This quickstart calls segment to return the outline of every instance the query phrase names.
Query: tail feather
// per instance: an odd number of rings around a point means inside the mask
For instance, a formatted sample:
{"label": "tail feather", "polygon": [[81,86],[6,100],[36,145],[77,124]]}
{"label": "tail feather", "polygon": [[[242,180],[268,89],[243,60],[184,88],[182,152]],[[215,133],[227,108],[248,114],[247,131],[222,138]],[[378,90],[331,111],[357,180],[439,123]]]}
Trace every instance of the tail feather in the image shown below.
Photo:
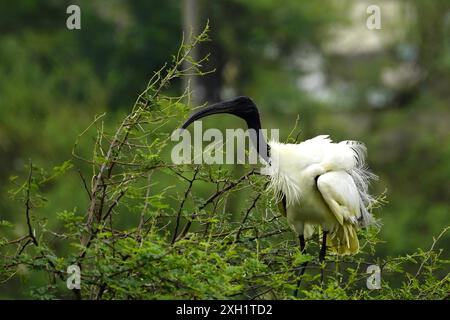
{"label": "tail feather", "polygon": [[366,227],[374,223],[375,221],[372,215],[369,211],[368,208],[375,204],[376,200],[372,197],[368,191],[369,184],[372,180],[376,180],[378,179],[377,175],[373,174],[369,169],[365,161],[367,154],[367,149],[365,145],[361,142],[348,140],[344,142],[350,147],[353,152],[354,157],[356,162],[355,167],[350,170],[349,171],[357,187],[360,197],[360,204],[361,216],[359,221],[360,227]]}
{"label": "tail feather", "polygon": [[343,225],[340,225],[336,231],[328,234],[327,239],[327,245],[328,249],[331,254],[344,255],[355,254],[359,252],[359,243],[356,231],[356,227],[351,224],[344,223]]}

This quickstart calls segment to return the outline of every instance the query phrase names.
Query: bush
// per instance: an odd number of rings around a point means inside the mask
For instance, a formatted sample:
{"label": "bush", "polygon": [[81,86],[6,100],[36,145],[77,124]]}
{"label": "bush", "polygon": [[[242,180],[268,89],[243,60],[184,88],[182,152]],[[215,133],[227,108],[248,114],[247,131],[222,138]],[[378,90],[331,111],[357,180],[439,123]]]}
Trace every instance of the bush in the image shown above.
{"label": "bush", "polygon": [[[207,28],[190,43],[183,43],[172,64],[156,72],[130,112],[114,131],[106,130],[103,122],[106,115],[98,116],[78,138],[73,151],[73,159],[47,172],[29,163],[28,175],[23,183],[18,183],[19,178],[10,179],[16,186],[9,195],[23,204],[26,229],[22,237],[12,240],[2,236],[0,243],[3,258],[0,264],[1,284],[22,278],[22,286],[29,297],[43,299],[66,298],[89,299],[390,299],[448,299],[450,290],[448,270],[449,260],[440,259],[441,251],[434,248],[448,227],[436,238],[428,251],[420,250],[405,256],[380,258],[375,253],[379,228],[361,231],[361,254],[345,257],[329,256],[324,264],[318,262],[317,254],[301,254],[296,240],[283,217],[278,214],[271,193],[266,190],[267,178],[259,174],[256,167],[242,166],[243,174],[237,177],[227,166],[190,165],[174,166],[168,158],[171,146],[170,133],[188,113],[189,86],[181,96],[170,95],[169,84],[190,74],[202,75],[201,63],[193,60],[189,54],[194,46],[208,39]],[[80,170],[81,183],[78,192],[86,193],[87,209],[72,208],[58,212],[59,231],[50,227],[47,220],[39,216],[39,209],[47,203],[41,192],[50,182],[76,170],[82,163],[92,166],[92,178],[87,180]],[[378,265],[381,271],[381,289],[368,291],[366,284],[369,275],[366,271],[369,265]],[[248,194],[246,208],[227,208],[227,201],[237,193]],[[69,266],[78,266],[81,271],[81,287],[68,290],[66,284],[73,284]],[[87,138],[94,137],[93,152],[88,156],[78,154],[77,146]],[[318,252],[318,242],[314,239],[307,242],[307,252]],[[300,264],[309,262],[305,275],[299,277]],[[13,228],[9,221],[1,221],[0,228]],[[321,268],[325,274],[324,282],[319,281]],[[301,278],[298,296],[293,295]]]}

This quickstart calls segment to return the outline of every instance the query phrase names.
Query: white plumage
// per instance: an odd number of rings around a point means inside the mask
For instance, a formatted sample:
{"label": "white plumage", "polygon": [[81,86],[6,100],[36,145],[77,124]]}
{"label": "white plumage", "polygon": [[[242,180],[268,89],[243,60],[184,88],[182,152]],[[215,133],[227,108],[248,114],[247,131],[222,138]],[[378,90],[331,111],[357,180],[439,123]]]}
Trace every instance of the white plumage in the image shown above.
{"label": "white plumage", "polygon": [[280,200],[285,196],[286,219],[298,236],[311,237],[316,227],[320,227],[323,231],[328,232],[327,245],[332,253],[347,254],[359,252],[359,245],[356,233],[357,228],[366,226],[374,221],[367,208],[373,200],[368,193],[368,182],[377,177],[368,171],[365,165],[366,148],[362,143],[351,141],[343,141],[339,143],[333,143],[325,134],[298,144],[285,144],[273,141],[269,143],[271,158],[271,163],[268,173],[271,179],[270,185]]}
{"label": "white plumage", "polygon": [[365,165],[366,148],[362,143],[351,141],[333,143],[328,136],[322,135],[298,144],[285,144],[274,141],[270,142],[268,147],[264,136],[261,131],[261,124],[258,107],[249,97],[243,96],[211,105],[196,112],[185,121],[181,128],[187,128],[192,122],[211,115],[224,113],[231,114],[246,121],[248,128],[256,131],[256,135],[250,135],[253,144],[261,158],[267,163],[266,172],[270,177],[270,186],[274,190],[282,212],[287,218],[288,222],[299,237],[301,252],[305,250],[305,238],[310,237],[318,228],[322,230],[322,243],[319,260],[324,260],[327,247],[331,253],[344,254],[358,253],[359,244],[356,232],[358,228],[367,226],[374,221],[368,210],[373,200],[368,191],[368,183],[377,176],[369,172]]}

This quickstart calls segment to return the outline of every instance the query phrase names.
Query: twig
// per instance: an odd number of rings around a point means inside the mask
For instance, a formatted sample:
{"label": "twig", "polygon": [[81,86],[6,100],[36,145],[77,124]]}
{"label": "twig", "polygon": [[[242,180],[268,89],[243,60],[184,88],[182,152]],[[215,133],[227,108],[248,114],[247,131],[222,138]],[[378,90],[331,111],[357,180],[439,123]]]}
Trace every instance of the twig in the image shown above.
{"label": "twig", "polygon": [[77,170],[82,181],[85,189],[87,193],[90,200],[92,200],[92,197],[89,189],[86,182],[85,178],[84,178],[80,169]]}
{"label": "twig", "polygon": [[[263,193],[258,193],[258,194],[253,201],[251,205],[247,210],[242,220],[239,228],[236,234],[235,239],[236,240],[238,240],[242,231],[243,228],[248,218],[249,214],[256,206],[256,205],[262,194]],[[265,186],[266,187],[268,183],[266,183]]]}
{"label": "twig", "polygon": [[30,159],[29,163],[29,167],[30,166],[27,184],[26,197],[26,204],[25,202],[26,208],[26,218],[28,229],[28,235],[31,239],[34,245],[38,247],[38,242],[36,238],[35,237],[31,223],[30,215],[31,205],[30,194],[31,184],[33,169],[32,161]]}
{"label": "twig", "polygon": [[238,240],[235,242],[244,242],[244,240],[247,241],[252,241],[256,240],[273,236],[281,234],[288,231],[290,229],[286,228],[285,229],[281,229],[265,233],[265,234],[260,235],[247,238],[246,238],[243,240]]}
{"label": "twig", "polygon": [[[237,180],[232,182],[226,187],[216,192],[212,195],[198,208],[197,212],[199,212],[221,195],[226,192],[240,184],[243,181],[247,179],[252,175],[255,174],[255,168],[248,173],[242,176]],[[193,222],[197,215],[198,214],[194,212],[191,216],[189,220],[187,222],[184,228],[176,240],[176,241],[179,240],[186,235],[190,228]]]}
{"label": "twig", "polygon": [[120,200],[125,194],[127,190],[126,188],[125,190],[121,190],[118,197],[116,199],[108,209],[108,210],[102,219],[102,220],[106,220],[110,215],[115,206],[118,205],[118,204]]}
{"label": "twig", "polygon": [[248,173],[242,176],[237,180],[233,182],[232,182],[226,187],[218,191],[211,196],[199,207],[199,211],[203,209],[219,196],[226,192],[235,187],[243,181],[247,179],[252,175],[256,173],[254,169]]}
{"label": "twig", "polygon": [[418,270],[415,275],[415,278],[417,278],[420,274],[426,262],[427,262],[431,255],[431,253],[434,249],[435,246],[438,241],[450,228],[450,226],[448,226],[439,234],[437,238],[433,239],[433,242],[431,248],[429,249],[427,257],[424,259],[418,269]]}
{"label": "twig", "polygon": [[142,227],[143,229],[145,218],[145,214],[147,210],[149,203],[148,199],[150,195],[151,183],[151,178],[153,171],[152,171],[148,173],[147,180],[147,185],[144,206],[141,212],[139,223],[136,230],[136,237],[140,242]]}
{"label": "twig", "polygon": [[193,177],[189,182],[188,188],[187,188],[185,192],[184,197],[180,205],[177,215],[175,229],[173,235],[173,237],[171,243],[173,244],[176,242],[181,218],[182,210],[189,194],[192,188],[194,182],[199,171],[199,167],[197,166],[194,173]]}

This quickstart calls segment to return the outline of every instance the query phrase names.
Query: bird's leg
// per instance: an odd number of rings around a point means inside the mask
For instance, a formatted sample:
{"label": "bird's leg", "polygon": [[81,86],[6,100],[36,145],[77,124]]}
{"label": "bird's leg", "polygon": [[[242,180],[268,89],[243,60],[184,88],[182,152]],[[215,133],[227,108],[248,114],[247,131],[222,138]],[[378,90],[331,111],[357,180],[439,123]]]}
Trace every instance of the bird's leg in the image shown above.
{"label": "bird's leg", "polygon": [[303,235],[301,235],[299,236],[300,250],[302,254],[303,254],[305,250],[305,239]]}
{"label": "bird's leg", "polygon": [[[302,263],[300,267],[298,275],[296,275],[300,278],[297,281],[297,286],[294,292],[294,296],[297,296],[298,292],[301,282],[301,278],[303,275],[306,269],[306,267],[308,263],[308,261],[307,261],[303,263]],[[301,253],[303,254],[305,251],[305,239],[303,235],[300,235],[299,237],[300,249]]]}
{"label": "bird's leg", "polygon": [[[319,259],[320,265],[324,261],[326,254],[326,241],[328,232],[324,231],[323,232],[322,239],[322,243],[319,255]],[[321,267],[321,284],[323,283],[324,275],[324,268]]]}

